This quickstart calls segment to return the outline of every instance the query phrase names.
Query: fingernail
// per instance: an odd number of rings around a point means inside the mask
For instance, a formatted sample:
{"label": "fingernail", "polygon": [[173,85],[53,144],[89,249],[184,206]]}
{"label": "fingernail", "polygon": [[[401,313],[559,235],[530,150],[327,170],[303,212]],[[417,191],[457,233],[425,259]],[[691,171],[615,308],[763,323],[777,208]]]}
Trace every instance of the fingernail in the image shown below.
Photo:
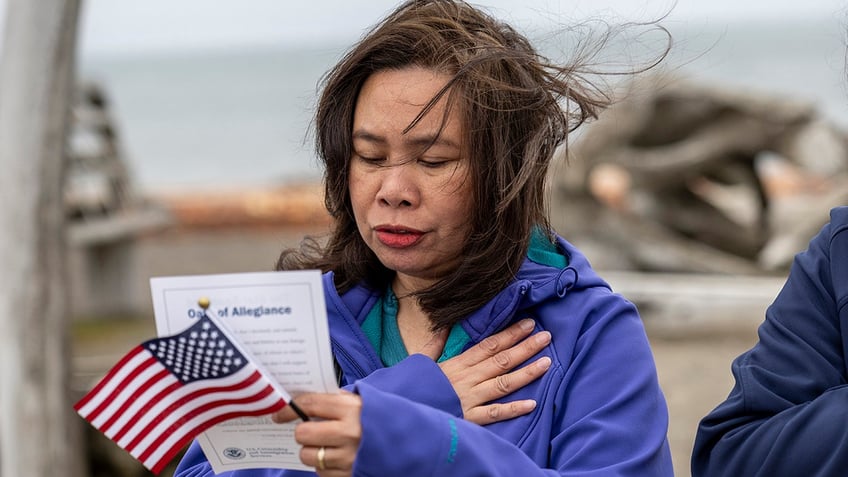
{"label": "fingernail", "polygon": [[547,344],[551,339],[551,335],[549,331],[542,331],[534,335],[534,338],[538,344]]}
{"label": "fingernail", "polygon": [[520,321],[519,324],[520,328],[525,331],[528,331],[533,329],[535,325],[535,323],[533,319],[528,318]]}
{"label": "fingernail", "polygon": [[551,365],[551,358],[546,356],[537,360],[536,365],[539,369],[543,370],[547,370]]}

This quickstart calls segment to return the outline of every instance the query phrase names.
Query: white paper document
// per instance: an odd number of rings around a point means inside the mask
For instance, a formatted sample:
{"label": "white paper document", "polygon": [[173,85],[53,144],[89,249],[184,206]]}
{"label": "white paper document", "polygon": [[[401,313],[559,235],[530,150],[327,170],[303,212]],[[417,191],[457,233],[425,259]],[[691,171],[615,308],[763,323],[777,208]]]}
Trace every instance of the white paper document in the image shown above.
{"label": "white paper document", "polygon": [[[208,313],[229,329],[231,333],[292,397],[307,392],[338,392],[331,352],[325,302],[320,272],[316,270],[158,277],[150,280],[157,332],[159,336],[173,335],[188,327],[201,316],[203,311],[198,304],[199,298],[209,298]],[[279,468],[313,470],[299,461],[299,446],[294,439],[294,423],[281,425],[273,423],[269,417],[235,419],[215,425],[197,438],[215,473],[246,468]]]}

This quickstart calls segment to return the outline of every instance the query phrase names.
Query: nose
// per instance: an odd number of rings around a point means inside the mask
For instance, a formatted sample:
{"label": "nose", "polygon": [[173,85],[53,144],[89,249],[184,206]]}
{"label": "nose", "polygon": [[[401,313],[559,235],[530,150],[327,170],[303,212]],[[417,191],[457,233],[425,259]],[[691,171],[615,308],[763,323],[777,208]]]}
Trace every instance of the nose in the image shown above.
{"label": "nose", "polygon": [[380,186],[376,198],[380,204],[394,208],[403,207],[416,207],[420,201],[420,193],[415,176],[415,172],[412,165],[408,163],[404,163],[386,167],[381,171]]}

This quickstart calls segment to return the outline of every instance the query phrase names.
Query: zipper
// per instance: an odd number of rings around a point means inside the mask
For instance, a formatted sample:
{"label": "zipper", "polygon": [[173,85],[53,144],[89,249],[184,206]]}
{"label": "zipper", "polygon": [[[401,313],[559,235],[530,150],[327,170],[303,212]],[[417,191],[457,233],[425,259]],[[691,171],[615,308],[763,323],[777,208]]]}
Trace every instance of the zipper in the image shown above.
{"label": "zipper", "polygon": [[[351,383],[355,380],[364,378],[368,374],[365,370],[353,356],[344,348],[338,344],[335,340],[331,339],[331,344],[335,358],[339,365],[342,376],[337,376],[337,380],[341,382],[348,380],[343,378],[348,378]],[[344,368],[352,369],[356,376],[344,376]]]}

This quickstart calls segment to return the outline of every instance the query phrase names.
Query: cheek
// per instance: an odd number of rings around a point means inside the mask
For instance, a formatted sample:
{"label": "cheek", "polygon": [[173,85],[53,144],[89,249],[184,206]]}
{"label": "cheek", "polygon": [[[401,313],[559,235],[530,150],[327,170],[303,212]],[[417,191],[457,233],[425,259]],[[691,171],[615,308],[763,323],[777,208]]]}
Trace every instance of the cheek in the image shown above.
{"label": "cheek", "polygon": [[446,197],[442,203],[442,210],[446,212],[454,220],[450,220],[454,225],[456,229],[466,232],[471,230],[472,226],[473,198],[471,197],[472,191],[465,187],[457,189],[455,193],[448,197]]}
{"label": "cheek", "polygon": [[457,188],[457,208],[461,211],[467,222],[470,222],[471,216],[475,206],[475,190],[470,179],[468,178],[469,172],[465,171],[466,178]]}
{"label": "cheek", "polygon": [[366,226],[367,211],[368,209],[361,196],[352,190],[351,191],[350,198],[354,219],[358,229],[361,230]]}
{"label": "cheek", "polygon": [[355,172],[355,170],[351,170],[348,179],[348,192],[354,212],[358,219],[361,213],[363,213],[362,207],[365,203],[364,200],[366,193],[366,183],[362,174]]}
{"label": "cheek", "polygon": [[372,175],[359,173],[353,171],[349,174],[348,191],[350,202],[357,228],[363,236],[368,228],[368,213],[374,200],[374,196]]}

